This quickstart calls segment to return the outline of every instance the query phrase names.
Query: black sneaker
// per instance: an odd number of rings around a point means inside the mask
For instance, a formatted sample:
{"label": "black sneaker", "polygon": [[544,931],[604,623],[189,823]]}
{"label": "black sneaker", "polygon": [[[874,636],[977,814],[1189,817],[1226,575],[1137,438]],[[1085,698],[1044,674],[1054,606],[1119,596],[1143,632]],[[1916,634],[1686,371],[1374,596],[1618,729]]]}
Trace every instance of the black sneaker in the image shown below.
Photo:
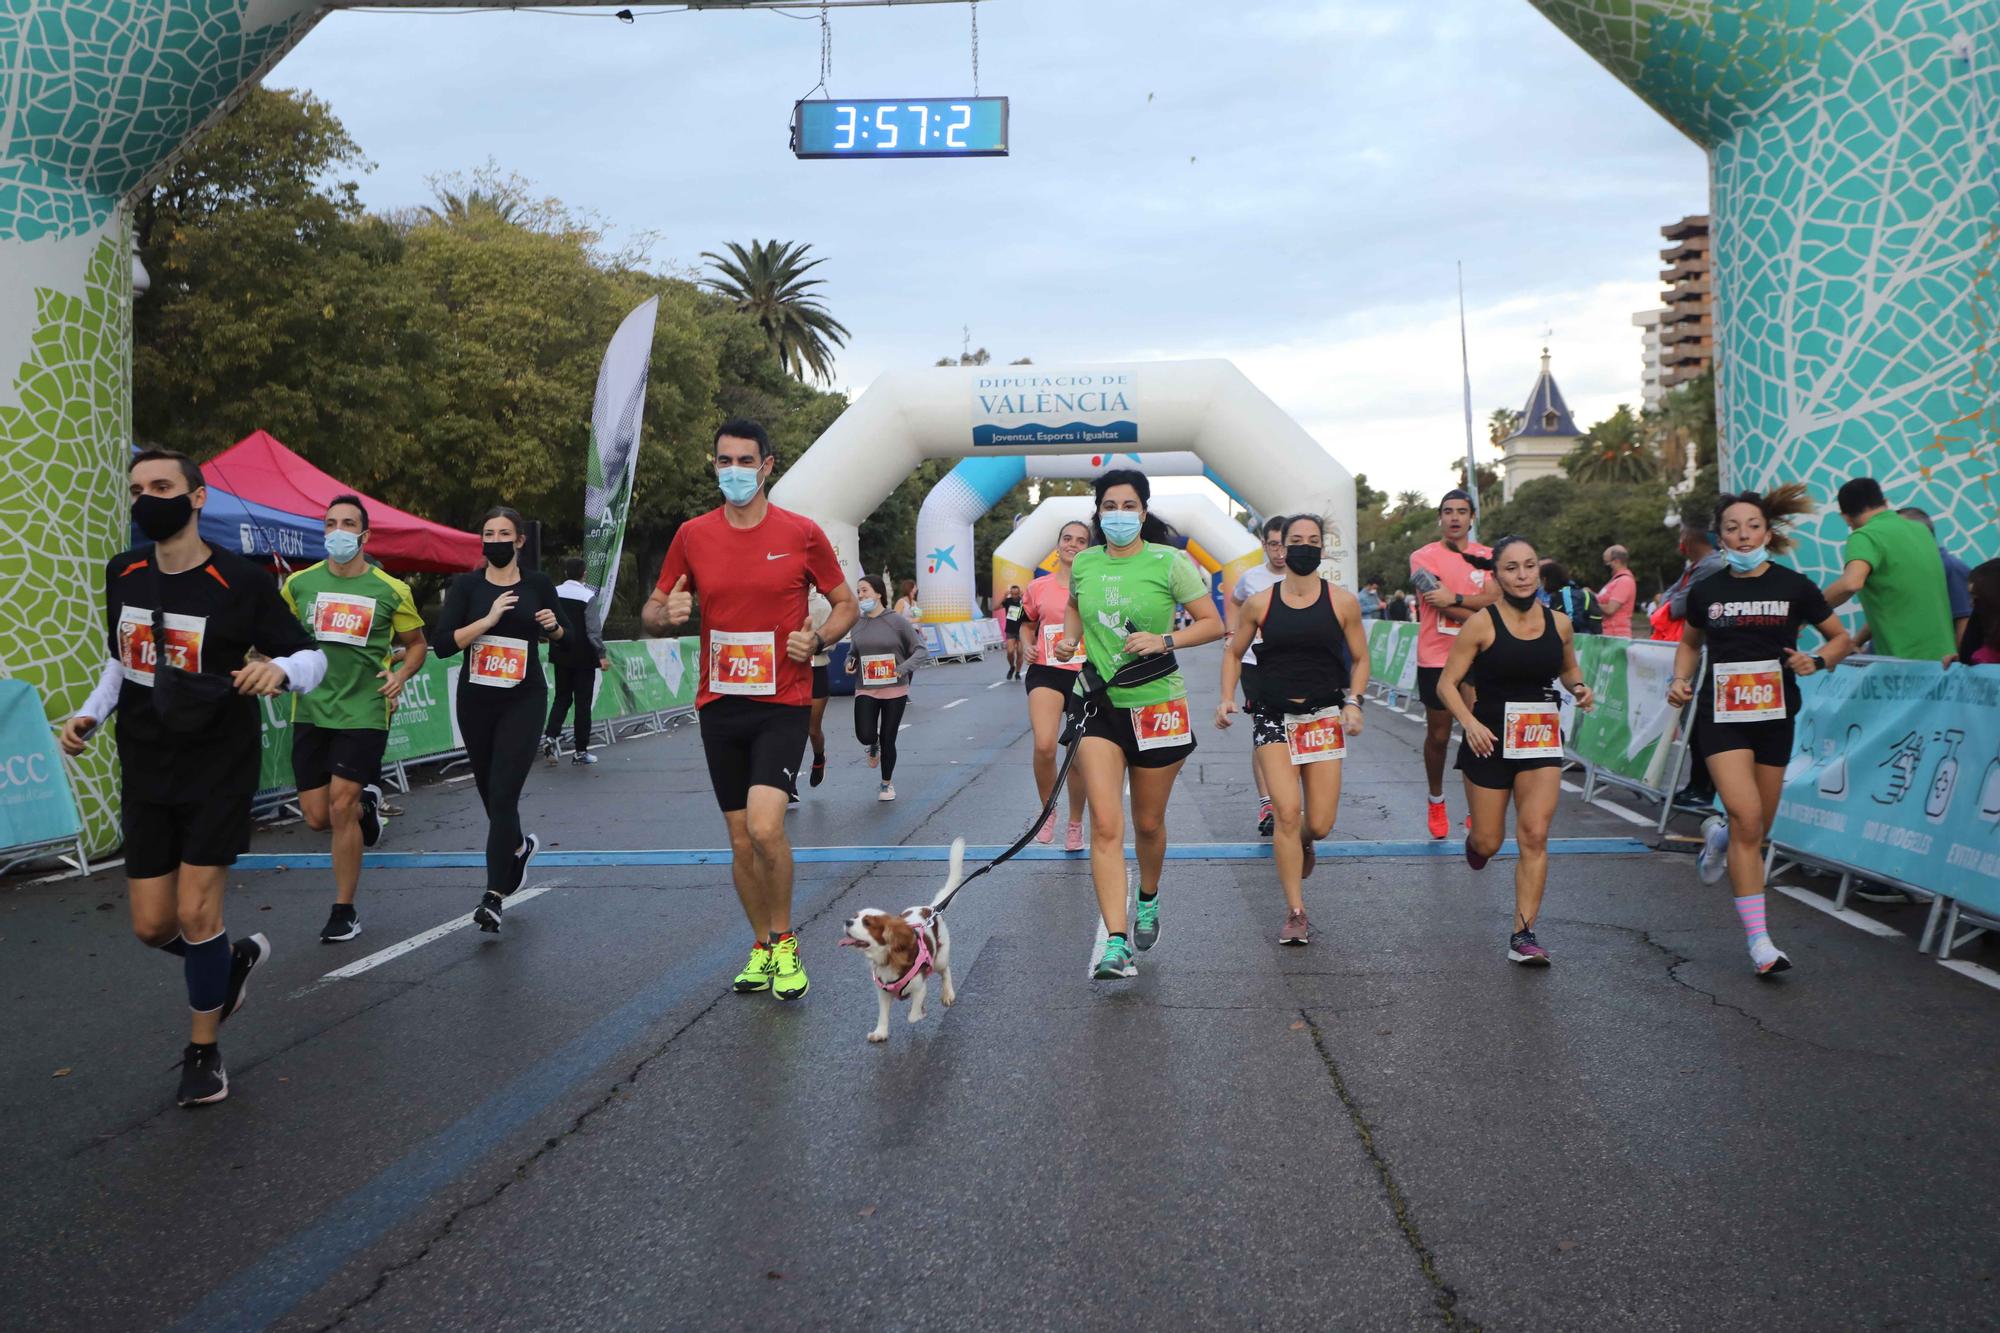
{"label": "black sneaker", "polygon": [[542,754],[548,765],[553,766],[559,762],[560,752],[560,744],[557,738],[552,736],[543,738],[541,749]]}
{"label": "black sneaker", "polygon": [[1272,837],[1274,832],[1275,818],[1273,811],[1266,805],[1260,813],[1257,828],[1259,835],[1263,837]]}
{"label": "black sneaker", "polygon": [[177,1102],[182,1109],[224,1101],[228,1094],[228,1079],[218,1046],[212,1043],[205,1046],[190,1044],[184,1048]]}
{"label": "black sneaker", "polygon": [[383,825],[381,810],[383,794],[378,785],[368,784],[362,788],[360,807],[360,825],[364,846],[372,848],[380,841]]}
{"label": "black sneaker", "polygon": [[472,914],[474,921],[482,932],[498,933],[501,928],[503,901],[501,895],[489,891],[483,895],[481,902]]}
{"label": "black sneaker", "polygon": [[342,942],[353,939],[361,933],[357,912],[353,904],[336,904],[332,907],[329,917],[319,936],[322,943]]}
{"label": "black sneaker", "polygon": [[509,893],[518,891],[525,882],[528,868],[539,849],[539,840],[537,835],[533,833],[524,834],[525,850],[515,854],[516,870],[514,884]]}
{"label": "black sneaker", "polygon": [[233,940],[231,948],[231,966],[227,993],[219,1021],[225,1021],[241,1008],[247,996],[247,980],[251,972],[271,957],[272,949],[266,936],[259,933]]}

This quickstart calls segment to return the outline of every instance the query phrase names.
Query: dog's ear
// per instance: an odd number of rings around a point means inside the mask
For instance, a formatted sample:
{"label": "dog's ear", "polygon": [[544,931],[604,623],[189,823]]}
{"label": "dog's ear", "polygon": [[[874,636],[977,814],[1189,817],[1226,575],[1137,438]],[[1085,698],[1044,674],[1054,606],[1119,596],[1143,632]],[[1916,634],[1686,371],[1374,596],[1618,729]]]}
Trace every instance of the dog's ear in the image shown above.
{"label": "dog's ear", "polygon": [[895,918],[889,917],[886,913],[870,912],[861,917],[868,932],[877,945],[887,944],[886,934]]}
{"label": "dog's ear", "polygon": [[887,964],[899,970],[907,970],[917,957],[917,931],[905,918],[884,914],[882,939],[888,948]]}
{"label": "dog's ear", "polygon": [[934,917],[935,913],[932,907],[924,906],[917,909],[919,917],[927,923]]}

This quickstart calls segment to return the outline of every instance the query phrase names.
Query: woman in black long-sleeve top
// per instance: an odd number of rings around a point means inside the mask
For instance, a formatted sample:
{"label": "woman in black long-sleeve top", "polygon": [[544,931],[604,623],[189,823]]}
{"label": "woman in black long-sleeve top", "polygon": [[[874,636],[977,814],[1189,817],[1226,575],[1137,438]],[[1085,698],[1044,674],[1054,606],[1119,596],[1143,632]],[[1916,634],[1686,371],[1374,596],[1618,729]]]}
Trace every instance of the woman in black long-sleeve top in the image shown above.
{"label": "woman in black long-sleeve top", "polygon": [[539,845],[536,835],[522,832],[518,802],[534,759],[547,703],[547,688],[538,651],[540,640],[560,641],[563,635],[555,588],[543,573],[522,571],[517,554],[523,542],[521,515],[512,509],[500,505],[487,512],[481,529],[486,568],[455,577],[447,590],[433,651],[445,659],[466,651],[456,699],[456,715],[462,739],[488,819],[486,891],[473,917],[483,931],[499,931],[504,897],[519,889]]}

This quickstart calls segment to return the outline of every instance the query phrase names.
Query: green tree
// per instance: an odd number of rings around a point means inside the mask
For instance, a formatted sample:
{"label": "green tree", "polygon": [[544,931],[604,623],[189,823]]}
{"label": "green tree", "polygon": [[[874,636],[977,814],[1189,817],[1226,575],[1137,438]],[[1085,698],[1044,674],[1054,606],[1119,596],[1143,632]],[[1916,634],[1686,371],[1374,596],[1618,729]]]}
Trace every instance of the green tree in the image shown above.
{"label": "green tree", "polygon": [[1489,412],[1487,419],[1489,434],[1489,443],[1496,447],[1513,434],[1518,424],[1518,415],[1513,409],[1497,408]]}
{"label": "green tree", "polygon": [[1583,483],[1635,483],[1657,478],[1660,474],[1659,457],[1649,445],[1641,429],[1641,422],[1628,405],[1620,404],[1611,416],[1593,426],[1564,458],[1563,469],[1570,478]]}
{"label": "green tree", "polygon": [[758,321],[786,371],[798,378],[830,383],[832,371],[832,347],[844,345],[849,332],[835,320],[812,289],[823,285],[823,279],[804,276],[824,261],[824,257],[806,260],[810,247],[806,243],[753,240],[748,248],[733,242],[727,244],[728,257],[709,251],[701,252],[714,272],[707,285]]}

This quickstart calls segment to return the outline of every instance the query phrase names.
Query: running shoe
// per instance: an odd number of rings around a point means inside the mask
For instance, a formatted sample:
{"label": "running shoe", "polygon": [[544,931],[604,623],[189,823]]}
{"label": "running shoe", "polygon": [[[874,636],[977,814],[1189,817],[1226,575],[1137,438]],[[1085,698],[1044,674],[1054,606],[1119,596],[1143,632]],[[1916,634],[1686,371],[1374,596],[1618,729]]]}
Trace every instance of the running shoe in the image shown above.
{"label": "running shoe", "polygon": [[827,761],[824,754],[815,752],[810,770],[809,779],[809,785],[816,788],[824,781]]}
{"label": "running shoe", "polygon": [[1065,851],[1073,853],[1083,851],[1085,847],[1084,827],[1082,821],[1072,820],[1068,822],[1065,840]]}
{"label": "running shoe", "polygon": [[572,764],[578,766],[596,765],[599,761],[599,757],[590,751],[585,750],[575,752],[572,758]]}
{"label": "running shoe", "polygon": [[1281,945],[1296,946],[1304,946],[1310,943],[1311,924],[1303,910],[1298,911],[1288,911],[1278,936],[1278,941]]}
{"label": "running shoe", "polygon": [[1463,848],[1463,853],[1466,861],[1470,868],[1476,871],[1482,870],[1490,860],[1490,855],[1482,854],[1474,851],[1471,845],[1470,836],[1471,821],[1469,814],[1463,823],[1467,834]]}
{"label": "running shoe", "polygon": [[1430,837],[1441,840],[1448,836],[1449,828],[1448,814],[1445,803],[1440,800],[1427,802],[1427,826]]}
{"label": "running shoe", "polygon": [[1749,948],[1754,968],[1759,976],[1764,976],[1789,970],[1791,966],[1789,958],[1770,941],[1768,935],[1762,935],[1750,943]]}
{"label": "running shoe", "polygon": [[372,848],[379,842],[385,820],[382,812],[383,794],[379,785],[369,784],[362,788],[360,807],[360,825],[364,846]]}
{"label": "running shoe", "polygon": [[556,737],[548,736],[543,739],[541,747],[542,754],[548,765],[553,766],[559,762],[560,743]]}
{"label": "running shoe", "polygon": [[181,1108],[217,1103],[228,1096],[228,1079],[218,1046],[212,1043],[206,1046],[190,1044],[184,1048],[177,1102]]}
{"label": "running shoe", "polygon": [[527,832],[524,836],[525,849],[515,853],[516,869],[513,888],[508,893],[516,892],[525,884],[528,867],[540,849],[538,835]]}
{"label": "running shoe", "polygon": [[1260,836],[1269,837],[1273,835],[1275,819],[1271,804],[1268,798],[1260,801],[1257,829]]}
{"label": "running shoe", "polygon": [[1522,965],[1541,967],[1549,966],[1551,960],[1550,955],[1537,941],[1531,929],[1514,932],[1510,939],[1508,955],[1509,960]]}
{"label": "running shoe", "polygon": [[892,783],[884,780],[880,785],[878,792],[878,802],[894,802],[897,798],[896,793]]}
{"label": "running shoe", "polygon": [[251,972],[271,957],[272,949],[267,937],[260,932],[233,941],[231,947],[231,966],[227,992],[219,1021],[225,1021],[244,1004],[247,994],[247,981]]}
{"label": "running shoe", "polygon": [[1159,898],[1156,892],[1152,898],[1137,897],[1134,919],[1133,942],[1140,951],[1147,951],[1156,943],[1160,933],[1159,920]]}
{"label": "running shoe", "polygon": [[1315,841],[1308,830],[1302,827],[1301,832],[1301,841],[1303,856],[1301,878],[1309,877],[1316,867],[1317,857]]}
{"label": "running shoe", "polygon": [[743,994],[760,992],[770,989],[774,969],[772,949],[768,944],[760,941],[753,946],[743,971],[737,975],[732,983],[732,988],[736,993]]}
{"label": "running shoe", "polygon": [[501,928],[503,905],[502,895],[489,891],[485,894],[471,916],[482,932],[498,933]]}
{"label": "running shoe", "polygon": [[772,975],[771,988],[775,998],[783,1002],[803,998],[809,988],[808,978],[799,958],[799,947],[796,935],[788,935],[772,948]]}
{"label": "running shoe", "polygon": [[1044,844],[1052,843],[1055,824],[1055,815],[1052,810],[1042,822],[1035,833],[1035,841]]}
{"label": "running shoe", "polygon": [[362,932],[354,905],[335,903],[319,937],[322,943],[336,943],[353,939]]}
{"label": "running shoe", "polygon": [[1114,935],[1108,938],[1104,949],[1093,971],[1093,980],[1109,980],[1130,978],[1137,975],[1137,967],[1129,946],[1123,937]]}
{"label": "running shoe", "polygon": [[1703,845],[1697,855],[1697,870],[1702,883],[1711,885],[1719,883],[1727,874],[1727,852],[1729,844],[1729,827],[1726,817],[1712,814],[1702,824]]}

